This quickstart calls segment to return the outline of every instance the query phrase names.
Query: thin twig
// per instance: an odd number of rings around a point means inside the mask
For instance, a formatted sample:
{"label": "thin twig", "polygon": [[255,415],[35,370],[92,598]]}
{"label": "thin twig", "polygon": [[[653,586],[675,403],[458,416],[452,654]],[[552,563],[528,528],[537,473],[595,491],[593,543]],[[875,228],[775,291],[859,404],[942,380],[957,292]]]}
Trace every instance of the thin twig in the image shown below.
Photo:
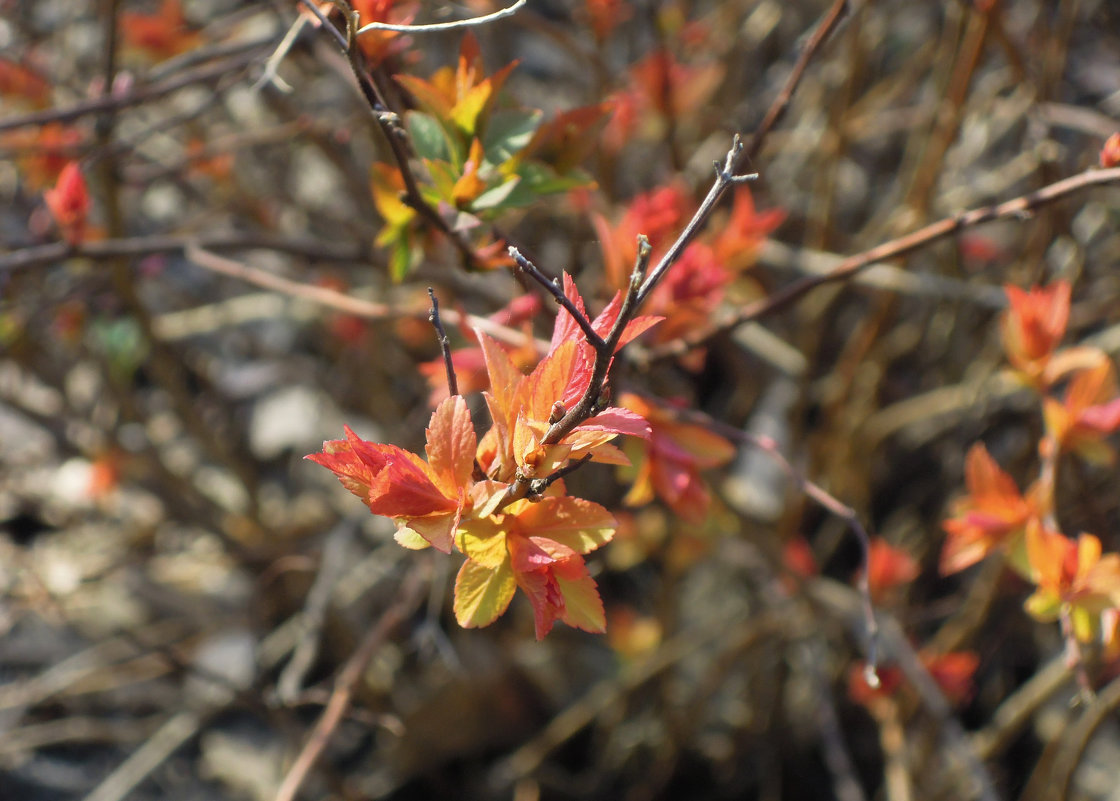
{"label": "thin twig", "polygon": [[816,714],[815,718],[819,732],[825,763],[832,776],[833,791],[838,801],[866,801],[866,796],[856,776],[856,771],[844,737],[843,729],[839,720],[828,677],[824,668],[828,661],[828,655],[822,638],[812,638],[794,651],[802,669],[810,678]]}
{"label": "thin twig", "polygon": [[758,155],[767,136],[787,110],[793,95],[808,65],[820,48],[835,29],[847,13],[847,0],[836,0],[805,45],[791,73],[781,91],[772,103],[744,150],[744,156],[749,161],[753,161]]}
{"label": "thin twig", "polygon": [[732,185],[757,178],[757,173],[741,175],[736,174],[736,167],[744,151],[741,137],[736,133],[731,147],[724,158],[723,163],[715,162],[716,178],[704,199],[677,239],[652,270],[637,293],[636,301],[638,306],[645,301],[679,258],[686,248],[703,228],[725,191]]}
{"label": "thin twig", "polygon": [[1066,799],[1070,797],[1070,786],[1075,772],[1085,754],[1091,740],[1101,725],[1111,718],[1120,707],[1120,677],[1111,681],[1086,707],[1078,720],[1068,728],[1061,741],[1050,772],[1049,779],[1040,798],[1048,799]]}
{"label": "thin twig", "polygon": [[659,358],[678,356],[718,335],[745,323],[784,308],[818,287],[848,279],[873,264],[905,255],[941,239],[978,225],[1000,219],[1029,219],[1033,210],[1087,188],[1120,181],[1120,167],[1090,170],[1054,183],[1035,191],[1002,203],[978,208],[951,216],[847,258],[826,274],[806,277],[790,284],[767,297],[744,307],[710,328],[650,350],[652,358]]}
{"label": "thin twig", "polygon": [[279,67],[297,40],[300,34],[308,23],[308,17],[300,15],[290,27],[281,42],[267,60],[262,75],[250,88],[254,91],[258,91],[266,85],[271,84],[284,93],[289,93],[293,92],[293,87],[281,78],[278,74]]}
{"label": "thin twig", "polygon": [[442,23],[412,24],[395,24],[379,22],[372,22],[365,25],[356,31],[358,35],[370,31],[387,31],[407,33],[421,33],[449,31],[484,25],[511,16],[527,4],[528,0],[517,0],[511,6],[479,17]]}
{"label": "thin twig", "polygon": [[[639,236],[637,256],[629,284],[613,326],[605,339],[595,331],[591,323],[567,297],[514,248],[510,247],[510,253],[521,268],[547,287],[579,324],[595,354],[591,375],[581,397],[571,409],[559,408],[560,419],[550,419],[550,424],[541,441],[543,445],[555,445],[576,427],[594,415],[601,396],[623,332],[640,304],[639,296],[650,253],[649,241],[643,236]],[[530,495],[540,495],[534,488],[537,479],[522,474],[520,469],[498,508]],[[572,466],[572,471],[583,464],[582,460]]]}
{"label": "thin twig", "polygon": [[275,797],[275,801],[293,801],[303,783],[328,744],[333,734],[349,708],[357,684],[373,657],[395,628],[420,606],[428,576],[428,563],[421,562],[411,570],[405,579],[395,601],[380,617],[353,654],[347,660],[338,675],[328,703],[303,748],[285,777]]}
{"label": "thin twig", "polygon": [[574,472],[592,459],[592,453],[587,453],[579,459],[563,467],[558,469],[548,476],[542,479],[533,480],[531,483],[528,497],[533,498],[538,498],[542,497],[551,485],[557,481]]}
{"label": "thin twig", "polygon": [[302,609],[299,614],[300,634],[290,659],[281,672],[276,685],[276,697],[281,703],[289,705],[295,704],[303,687],[304,680],[319,657],[324,629],[334,590],[348,564],[346,555],[357,528],[352,517],[343,520],[327,534],[314,581],[306,596]]}
{"label": "thin twig", "polygon": [[455,248],[468,266],[475,266],[479,260],[472,247],[424,198],[411,165],[407,137],[400,123],[400,117],[388,104],[381,90],[368,69],[360,47],[355,46],[355,38],[358,32],[357,15],[346,0],[333,0],[336,7],[343,10],[347,27],[345,35],[340,37],[338,29],[327,21],[314,2],[301,0],[323,23],[322,28],[328,30],[338,42],[374,120],[385,136],[405,186],[402,202],[414,210],[435,230],[444,236]]}
{"label": "thin twig", "polygon": [[1069,683],[1070,671],[1064,653],[1053,658],[1001,702],[986,726],[971,735],[974,749],[980,759],[987,760],[997,757],[1014,739],[1030,721],[1031,717],[1059,691]]}
{"label": "thin twig", "polygon": [[782,638],[792,636],[790,620],[767,610],[750,619],[728,627],[725,623],[705,629],[687,628],[666,640],[651,654],[626,666],[618,675],[606,678],[593,685],[581,696],[554,716],[542,730],[498,763],[491,771],[491,783],[499,788],[504,788],[537,770],[551,752],[572,738],[627,694],[633,692],[702,648],[717,642],[732,650],[744,650],[763,639],[776,636]]}
{"label": "thin twig", "polygon": [[449,340],[440,319],[439,304],[432,287],[428,287],[428,294],[431,301],[431,305],[428,319],[432,324],[436,332],[444,362],[449,392],[451,396],[459,395],[458,385],[449,345]]}
{"label": "thin twig", "polygon": [[62,108],[50,108],[0,120],[0,132],[26,127],[39,127],[52,122],[71,122],[78,119],[110,110],[117,111],[139,105],[195,84],[206,83],[228,77],[233,72],[243,69],[258,59],[257,49],[271,43],[271,39],[253,45],[244,52],[198,68],[185,71],[163,82],[139,87],[128,93],[109,93]]}
{"label": "thin twig", "polygon": [[[921,700],[924,707],[937,724],[936,730],[949,751],[956,755],[963,770],[953,772],[953,778],[965,791],[966,780],[971,778],[972,786],[967,788],[968,797],[978,798],[984,801],[1000,801],[992,777],[976,752],[951,707],[896,620],[884,612],[881,631],[884,659],[897,665]],[[863,628],[862,600],[847,585],[822,577],[817,577],[803,585],[814,602],[837,614],[853,629]]]}
{"label": "thin twig", "polygon": [[563,307],[579,326],[587,339],[596,349],[604,345],[604,340],[594,329],[589,319],[574,303],[555,282],[543,274],[536,265],[521,254],[517,248],[510,246],[508,251],[520,270],[526,274],[548,291],[559,304]]}
{"label": "thin twig", "polygon": [[60,242],[25,247],[0,254],[0,273],[54,264],[71,257],[92,259],[97,261],[165,253],[184,252],[193,247],[210,251],[267,250],[290,254],[317,261],[369,264],[371,253],[364,245],[344,245],[312,239],[295,239],[269,235],[244,234],[231,232],[193,235],[164,235],[136,236],[83,242],[76,245]]}
{"label": "thin twig", "polygon": [[855,510],[797,471],[781,451],[779,445],[771,437],[755,435],[709,417],[699,412],[682,410],[678,413],[685,419],[704,426],[728,438],[761,450],[773,459],[805,495],[834,516],[844,521],[855,536],[860,546],[862,567],[857,582],[867,642],[866,665],[864,679],[873,688],[879,685],[878,673],[880,642],[880,632],[869,585],[870,537]]}
{"label": "thin twig", "polygon": [[[285,278],[276,274],[208,251],[200,247],[188,245],[185,250],[186,257],[198,266],[281,294],[368,319],[392,319],[406,317],[418,317],[427,313],[360,299],[329,288],[311,285]],[[448,309],[441,312],[442,318],[451,325],[465,323],[509,344],[524,345],[528,336],[522,331],[499,324],[485,317],[470,314],[464,315],[455,310]],[[542,350],[547,347],[547,343],[537,343]]]}

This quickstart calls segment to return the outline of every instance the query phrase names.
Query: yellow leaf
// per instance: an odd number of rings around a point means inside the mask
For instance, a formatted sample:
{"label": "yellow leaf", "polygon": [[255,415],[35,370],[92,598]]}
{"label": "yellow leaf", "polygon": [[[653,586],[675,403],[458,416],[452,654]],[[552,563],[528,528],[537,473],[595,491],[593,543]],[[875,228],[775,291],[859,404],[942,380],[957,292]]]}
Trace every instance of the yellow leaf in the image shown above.
{"label": "yellow leaf", "polygon": [[458,623],[465,628],[488,626],[507,609],[515,590],[514,576],[507,561],[496,568],[485,568],[467,559],[463,564],[456,579],[454,603],[454,610]]}
{"label": "yellow leaf", "polygon": [[505,533],[500,524],[493,516],[485,518],[465,520],[461,522],[457,538],[457,545],[467,558],[482,567],[493,569],[498,567],[508,559]]}
{"label": "yellow leaf", "polygon": [[593,633],[603,633],[606,628],[605,611],[595,582],[589,575],[585,575],[573,581],[557,575],[557,583],[564,600],[564,609],[560,619],[567,625]]}
{"label": "yellow leaf", "polygon": [[412,550],[421,550],[430,547],[430,543],[426,540],[417,532],[405,525],[399,525],[395,533],[394,538],[398,544],[405,548]]}

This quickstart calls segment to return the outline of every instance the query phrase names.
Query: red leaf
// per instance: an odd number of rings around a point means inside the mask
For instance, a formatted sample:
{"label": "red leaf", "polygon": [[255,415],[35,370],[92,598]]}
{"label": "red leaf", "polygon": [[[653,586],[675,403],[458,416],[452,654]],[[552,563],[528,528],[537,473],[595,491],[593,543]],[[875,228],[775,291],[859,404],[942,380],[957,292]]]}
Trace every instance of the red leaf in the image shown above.
{"label": "red leaf", "polygon": [[70,162],[63,169],[54,188],[44,193],[44,199],[56,223],[62,232],[67,242],[73,245],[80,244],[83,238],[91,203],[86,184],[78,162]]}

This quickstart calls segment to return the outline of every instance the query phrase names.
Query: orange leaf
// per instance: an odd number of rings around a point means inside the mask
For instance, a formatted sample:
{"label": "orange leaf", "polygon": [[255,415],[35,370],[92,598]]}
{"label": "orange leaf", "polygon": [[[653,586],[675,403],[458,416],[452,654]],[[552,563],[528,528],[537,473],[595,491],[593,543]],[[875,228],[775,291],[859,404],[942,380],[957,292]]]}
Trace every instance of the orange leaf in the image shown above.
{"label": "orange leaf", "polygon": [[920,571],[917,563],[909,553],[893,546],[881,538],[874,538],[871,543],[868,561],[868,585],[871,596],[877,603],[882,603],[889,592],[897,587],[908,584],[918,577]]}
{"label": "orange leaf", "polygon": [[785,219],[785,212],[781,209],[772,209],[761,213],[757,212],[749,186],[743,184],[736,191],[731,214],[727,224],[720,229],[713,243],[715,261],[730,270],[741,270],[753,264],[760,246],[767,238]]}
{"label": "orange leaf", "polygon": [[470,413],[464,398],[460,394],[448,398],[441,403],[434,412],[428,429],[426,451],[429,463],[436,476],[436,482],[447,497],[455,497],[464,494],[471,484],[477,440]]}
{"label": "orange leaf", "polygon": [[1111,134],[1102,147],[1099,156],[1099,163],[1102,168],[1109,168],[1120,166],[1120,132]]}
{"label": "orange leaf", "polygon": [[143,50],[157,58],[164,59],[197,47],[201,39],[197,33],[189,30],[181,8],[179,0],[164,0],[158,12],[150,15],[132,12],[125,12],[120,15],[120,25],[124,41],[136,48]]}
{"label": "orange leaf", "polygon": [[970,448],[966,461],[966,483],[968,495],[954,503],[955,516],[941,524],[948,535],[941,555],[940,568],[943,575],[959,571],[979,561],[995,550],[1008,550],[1021,538],[1028,520],[1041,514],[1034,499],[1023,497],[1012,478],[1002,471],[981,442]]}
{"label": "orange leaf", "polygon": [[1001,325],[1004,347],[1010,362],[1033,385],[1043,388],[1040,383],[1048,361],[1065,334],[1069,316],[1071,285],[1065,281],[1058,281],[1048,287],[1033,287],[1029,292],[1010,285],[1004,286],[1010,306],[1002,319]]}
{"label": "orange leaf", "polygon": [[650,427],[650,438],[636,480],[624,500],[627,505],[638,505],[650,501],[654,492],[681,517],[689,522],[700,523],[706,518],[711,497],[701,475],[701,470],[725,464],[735,455],[735,448],[730,442],[701,426],[680,422],[671,409],[630,393],[620,396],[620,403],[647,421]]}
{"label": "orange leaf", "polygon": [[35,107],[44,107],[48,105],[50,100],[50,83],[35,71],[10,59],[0,58],[0,96],[21,98],[27,101]]}
{"label": "orange leaf", "polygon": [[[437,474],[433,467],[416,455],[393,445],[370,443],[358,437],[349,427],[345,427],[346,439],[325,442],[323,452],[304,457],[331,470],[348,490],[360,498],[374,514],[390,517],[418,533],[439,550],[450,552],[453,532],[464,505],[468,488],[446,494],[436,482],[448,484],[448,476]],[[452,475],[457,474],[462,442],[457,446],[451,446],[439,451],[443,468],[452,467]],[[454,404],[448,401],[450,411],[434,419],[433,427],[440,431],[449,426],[454,429],[455,411]],[[449,413],[452,423],[442,422]]]}

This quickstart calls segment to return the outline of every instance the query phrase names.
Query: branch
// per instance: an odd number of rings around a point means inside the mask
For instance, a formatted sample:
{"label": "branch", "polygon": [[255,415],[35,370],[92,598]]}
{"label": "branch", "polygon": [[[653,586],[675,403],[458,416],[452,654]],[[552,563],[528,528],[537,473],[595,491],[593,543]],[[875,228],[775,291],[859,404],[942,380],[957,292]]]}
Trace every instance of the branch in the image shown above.
{"label": "branch", "polygon": [[109,93],[62,108],[46,109],[0,120],[0,132],[26,127],[39,127],[51,122],[69,122],[92,114],[119,110],[139,105],[189,86],[229,77],[233,71],[243,69],[258,59],[257,50],[273,41],[271,38],[250,44],[243,53],[191,70],[185,71],[166,81],[146,86],[142,86],[131,92],[121,94]]}
{"label": "branch", "polygon": [[604,341],[594,329],[589,319],[560,288],[555,280],[551,280],[540,271],[531,261],[524,257],[516,247],[510,246],[508,251],[520,270],[528,275],[550,293],[554,298],[573,318],[583,332],[589,343],[597,349],[603,345]]}
{"label": "branch", "polygon": [[526,5],[529,0],[517,0],[511,6],[479,17],[442,23],[414,24],[394,24],[378,22],[372,22],[365,25],[356,31],[358,35],[371,31],[389,31],[407,33],[423,33],[448,31],[484,25],[512,15]]}
{"label": "branch", "polygon": [[301,0],[324,23],[319,27],[326,30],[337,40],[366,103],[387,141],[405,185],[404,203],[415,211],[454,246],[468,265],[477,266],[478,259],[473,249],[424,198],[410,163],[410,155],[405,133],[400,125],[400,118],[389,106],[380,88],[372,77],[360,48],[355,46],[355,38],[359,31],[357,25],[358,16],[346,0],[333,0],[334,4],[344,11],[347,28],[344,36],[327,20],[312,0]]}
{"label": "branch", "polygon": [[777,291],[768,297],[746,306],[710,328],[651,350],[651,357],[660,358],[678,356],[720,334],[729,331],[742,324],[784,308],[820,286],[848,279],[873,264],[905,255],[961,231],[991,221],[1003,219],[1029,220],[1033,210],[1090,187],[1120,181],[1120,167],[1088,171],[1062,180],[1012,200],[959,213],[845,259],[827,273],[798,280]]}
{"label": "branch", "polygon": [[782,90],[772,103],[744,150],[744,156],[749,161],[753,161],[760,151],[765,139],[787,110],[793,95],[809,63],[827,39],[847,14],[847,0],[836,0],[805,45]]}
{"label": "branch", "polygon": [[723,163],[715,162],[716,179],[699,207],[677,239],[650,273],[638,291],[635,300],[637,306],[645,301],[679,258],[685,249],[703,228],[724,192],[733,185],[756,179],[757,173],[740,175],[736,174],[736,166],[745,150],[740,136],[736,134],[731,148],[725,156]]}
{"label": "branch", "polygon": [[878,671],[880,643],[880,633],[870,592],[869,582],[870,536],[853,508],[843,503],[822,487],[805,477],[790,463],[774,440],[769,437],[754,435],[712,418],[701,412],[682,409],[676,412],[682,420],[705,427],[727,438],[761,450],[773,459],[804,494],[832,515],[844,521],[855,536],[861,548],[862,569],[857,580],[857,586],[867,641],[866,669],[864,679],[872,688],[879,687]]}
{"label": "branch", "polygon": [[431,306],[428,319],[435,329],[445,366],[446,376],[448,384],[449,395],[454,396],[459,395],[458,385],[450,350],[448,338],[440,319],[439,304],[432,287],[428,287],[428,292],[431,302]]}
{"label": "branch", "polygon": [[307,776],[327,746],[334,732],[350,707],[356,685],[373,657],[394,629],[418,608],[422,599],[428,573],[426,562],[414,568],[405,579],[395,603],[384,612],[343,666],[336,680],[327,706],[315,726],[310,736],[285,778],[274,801],[293,801]]}
{"label": "branch", "polygon": [[[197,246],[188,246],[185,251],[186,257],[200,267],[291,297],[369,319],[391,319],[405,317],[419,317],[427,313],[360,299],[328,288],[301,283],[235,260],[223,257]],[[440,316],[450,324],[457,325],[464,322],[504,342],[516,345],[525,344],[527,338],[525,333],[477,315],[463,315],[454,310],[443,310]],[[537,343],[542,350],[547,347],[547,343]]]}
{"label": "branch", "polygon": [[[555,290],[554,294],[565,306],[580,325],[595,353],[595,359],[590,379],[579,401],[569,410],[565,411],[562,405],[556,404],[554,411],[560,419],[549,418],[550,425],[541,442],[545,445],[557,444],[577,426],[594,415],[623,332],[639,306],[638,298],[650,253],[650,246],[646,236],[639,236],[637,256],[626,293],[613,326],[606,338],[602,338],[568,298],[542,276],[538,278]],[[531,495],[539,495],[536,481],[519,473],[509,488],[498,508]],[[514,247],[510,251],[515,260],[519,259],[539,274],[531,263],[523,259]],[[572,471],[583,465],[584,459],[572,465]],[[565,468],[562,475],[570,471]]]}
{"label": "branch", "polygon": [[310,239],[293,239],[274,236],[233,233],[217,233],[202,235],[156,235],[88,241],[73,245],[63,242],[35,245],[0,254],[0,273],[50,265],[71,257],[86,258],[97,261],[162,253],[186,252],[193,248],[219,251],[260,249],[286,253],[317,261],[367,263],[371,257],[369,249],[362,246],[350,246]]}
{"label": "branch", "polygon": [[591,460],[593,454],[587,453],[579,459],[557,470],[548,476],[544,478],[531,481],[528,496],[531,499],[538,499],[542,497],[553,483],[576,471],[578,469]]}

